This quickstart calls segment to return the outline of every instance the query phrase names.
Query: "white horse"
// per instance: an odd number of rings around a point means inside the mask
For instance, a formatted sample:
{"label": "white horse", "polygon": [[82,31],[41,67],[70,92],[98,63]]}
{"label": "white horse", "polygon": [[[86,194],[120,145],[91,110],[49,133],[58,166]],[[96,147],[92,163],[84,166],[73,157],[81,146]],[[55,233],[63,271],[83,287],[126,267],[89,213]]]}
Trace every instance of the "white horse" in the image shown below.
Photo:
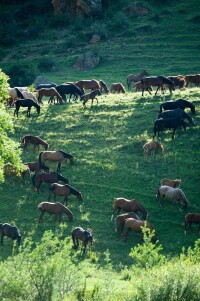
{"label": "white horse", "polygon": [[185,210],[186,210],[188,206],[188,202],[185,195],[182,190],[178,188],[174,188],[169,186],[163,185],[158,188],[157,197],[160,201],[161,206],[163,206],[163,201],[164,195],[173,201],[173,206],[177,201],[180,205],[180,202],[182,202]]}
{"label": "white horse", "polygon": [[28,91],[22,91],[22,93],[25,99],[31,99],[35,101],[37,103],[38,103],[38,99],[36,97],[32,92]]}

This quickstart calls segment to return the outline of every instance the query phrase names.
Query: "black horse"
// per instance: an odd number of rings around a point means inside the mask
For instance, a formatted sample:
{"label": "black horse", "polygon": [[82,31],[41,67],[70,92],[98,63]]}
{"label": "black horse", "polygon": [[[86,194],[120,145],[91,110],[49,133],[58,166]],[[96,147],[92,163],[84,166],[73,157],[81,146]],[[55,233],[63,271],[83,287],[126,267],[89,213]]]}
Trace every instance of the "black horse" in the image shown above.
{"label": "black horse", "polygon": [[152,77],[144,77],[141,81],[143,87],[142,90],[142,97],[145,90],[149,92],[149,94],[151,94],[150,90],[151,86],[157,86],[157,91],[156,89],[155,96],[160,88],[161,89],[164,95],[164,85],[168,85],[169,87],[170,93],[172,93],[172,89],[174,92],[175,88],[174,83],[172,81],[165,77],[161,76],[154,76]]}
{"label": "black horse", "polygon": [[15,102],[15,104],[16,108],[14,112],[14,117],[16,113],[17,117],[18,117],[18,114],[20,107],[28,107],[27,113],[27,117],[31,117],[30,116],[31,107],[34,106],[36,109],[38,114],[40,114],[40,105],[39,105],[34,101],[31,99],[20,99]]}
{"label": "black horse", "polygon": [[160,132],[164,131],[164,129],[173,129],[172,138],[173,140],[175,133],[175,132],[177,129],[178,128],[183,127],[185,131],[187,123],[183,120],[178,118],[173,118],[167,119],[159,118],[161,119],[157,119],[154,123],[154,131],[153,140],[156,135],[158,132],[158,136],[160,140]]}
{"label": "black horse", "polygon": [[59,94],[60,94],[64,101],[66,101],[66,94],[70,94],[70,99],[72,94],[73,95],[76,97],[77,95],[81,97],[84,93],[74,84],[61,84],[63,85],[59,85],[55,87],[55,88]]}
{"label": "black horse", "polygon": [[1,241],[1,245],[3,245],[3,237],[6,236],[12,239],[13,240],[17,240],[18,245],[20,245],[21,241],[21,235],[18,228],[15,226],[11,226],[10,224],[6,223],[2,224],[0,224],[0,233]]}
{"label": "black horse", "polygon": [[93,244],[93,240],[92,231],[91,229],[84,230],[84,229],[80,227],[76,227],[72,232],[72,238],[74,246],[74,249],[77,249],[79,245],[79,240],[81,240],[83,242],[82,251],[85,252],[88,242],[89,243]]}
{"label": "black horse", "polygon": [[195,125],[193,118],[190,117],[188,113],[184,112],[185,111],[179,108],[178,109],[172,110],[167,110],[159,114],[158,113],[157,119],[161,118],[166,119],[170,118],[187,119],[191,125]]}
{"label": "black horse", "polygon": [[194,104],[186,100],[182,99],[179,99],[175,101],[172,100],[165,102],[164,103],[160,105],[160,113],[162,113],[162,109],[165,110],[173,110],[179,108],[183,110],[186,108],[190,108],[193,115],[195,115],[195,108]]}
{"label": "black horse", "polygon": [[37,90],[44,88],[48,89],[52,87],[56,87],[58,85],[54,83],[50,84],[41,84],[36,87],[36,91]]}

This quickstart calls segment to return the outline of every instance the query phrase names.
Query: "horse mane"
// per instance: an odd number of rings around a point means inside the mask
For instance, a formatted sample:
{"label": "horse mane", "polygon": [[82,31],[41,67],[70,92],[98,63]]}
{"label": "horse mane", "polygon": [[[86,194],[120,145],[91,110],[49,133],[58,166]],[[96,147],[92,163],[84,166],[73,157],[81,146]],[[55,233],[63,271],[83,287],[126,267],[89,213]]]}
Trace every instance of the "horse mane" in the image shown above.
{"label": "horse mane", "polygon": [[67,184],[66,185],[70,190],[71,193],[77,196],[78,195],[81,193],[73,187]]}
{"label": "horse mane", "polygon": [[58,177],[59,180],[64,181],[68,181],[65,177],[58,173],[56,173]]}
{"label": "horse mane", "polygon": [[40,152],[39,156],[39,160],[40,166],[42,164],[41,159],[41,155],[42,157],[43,152]]}
{"label": "horse mane", "polygon": [[25,99],[23,95],[19,89],[17,88],[15,88],[18,98],[19,96],[21,99]]}
{"label": "horse mane", "polygon": [[68,158],[69,159],[73,158],[73,156],[61,150],[58,150],[59,152],[63,154],[64,158]]}

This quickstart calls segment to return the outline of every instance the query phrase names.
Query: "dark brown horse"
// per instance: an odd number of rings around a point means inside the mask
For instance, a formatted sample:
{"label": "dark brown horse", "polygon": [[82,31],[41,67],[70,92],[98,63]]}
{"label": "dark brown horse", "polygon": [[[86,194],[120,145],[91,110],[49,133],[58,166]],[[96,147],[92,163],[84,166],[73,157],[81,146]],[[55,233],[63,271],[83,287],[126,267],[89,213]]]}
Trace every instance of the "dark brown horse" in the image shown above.
{"label": "dark brown horse", "polygon": [[186,215],[185,218],[185,234],[187,233],[187,229],[191,229],[191,225],[194,224],[198,224],[199,226],[197,230],[198,233],[200,230],[200,214],[198,213],[190,213]]}
{"label": "dark brown horse", "polygon": [[36,172],[40,170],[44,170],[45,172],[49,172],[50,168],[44,164],[40,164],[39,162],[26,162],[28,163],[24,163],[25,166],[26,164],[29,168],[31,172]]}
{"label": "dark brown horse", "polygon": [[128,213],[127,213],[120,215],[118,215],[115,220],[115,230],[119,236],[123,231],[124,225],[127,218],[132,218],[140,220],[140,219],[137,215],[136,213],[132,212]]}
{"label": "dark brown horse", "polygon": [[32,182],[38,193],[40,189],[42,192],[41,186],[43,182],[48,183],[58,183],[60,181],[66,184],[70,183],[69,182],[69,180],[64,177],[56,172],[48,172],[48,173],[41,171],[39,171],[35,173],[35,174],[32,178]]}
{"label": "dark brown horse", "polygon": [[46,161],[57,162],[58,162],[57,171],[58,172],[62,171],[61,170],[61,164],[64,159],[68,159],[72,165],[74,163],[74,159],[73,156],[63,151],[59,150],[60,151],[45,151],[40,153],[39,156],[39,163],[42,164]]}
{"label": "dark brown horse", "polygon": [[48,202],[42,202],[38,205],[38,209],[39,209],[41,213],[40,212],[39,222],[42,222],[43,220],[43,216],[45,213],[54,214],[55,216],[55,221],[58,217],[59,219],[60,223],[61,221],[61,216],[62,214],[66,214],[68,217],[70,222],[71,221],[73,220],[73,215],[71,211],[66,207],[62,204],[58,202],[54,203]]}
{"label": "dark brown horse", "polygon": [[120,83],[114,83],[111,85],[110,92],[112,93],[116,93],[114,92],[121,93],[119,92],[125,93],[125,89],[123,85]]}
{"label": "dark brown horse", "polygon": [[39,153],[39,147],[40,145],[44,146],[45,151],[46,150],[49,148],[49,144],[40,138],[41,137],[31,135],[27,135],[22,138],[22,143],[24,143],[24,152],[27,152],[27,148],[29,144],[33,144],[34,146],[33,150],[34,152],[37,146],[37,148]]}
{"label": "dark brown horse", "polygon": [[39,105],[34,101],[31,99],[18,99],[15,103],[16,108],[14,112],[14,117],[16,114],[18,118],[18,114],[20,107],[26,107],[28,108],[27,113],[27,117],[30,117],[31,108],[33,105],[36,109],[38,114],[40,114],[40,105]]}
{"label": "dark brown horse", "polygon": [[145,90],[147,90],[151,95],[150,87],[153,86],[157,86],[157,91],[156,89],[155,96],[160,88],[161,89],[164,95],[164,85],[168,85],[170,88],[170,92],[175,90],[175,87],[173,82],[167,78],[162,76],[155,76],[153,77],[146,77],[141,80],[141,82],[143,86],[142,93],[142,97]]}
{"label": "dark brown horse", "polygon": [[81,192],[80,192],[71,186],[67,184],[63,185],[56,183],[54,183],[50,185],[49,190],[49,199],[48,199],[50,202],[51,195],[54,194],[54,202],[56,199],[56,195],[60,196],[64,196],[64,201],[67,205],[67,200],[69,195],[75,195],[77,198],[78,199],[82,201],[83,199]]}
{"label": "dark brown horse", "polygon": [[1,241],[1,245],[3,245],[3,240],[4,236],[6,236],[12,239],[13,240],[17,240],[18,245],[20,245],[21,241],[21,235],[18,228],[15,226],[13,226],[7,223],[3,223],[5,224],[0,224],[0,233]]}
{"label": "dark brown horse", "polygon": [[98,81],[94,79],[90,80],[81,80],[74,83],[83,93],[85,93],[85,89],[90,89],[91,91],[98,90],[96,89],[100,90],[101,88],[101,87]]}
{"label": "dark brown horse", "polygon": [[83,241],[82,242],[82,252],[85,252],[87,247],[88,243],[93,244],[93,240],[92,231],[91,229],[84,230],[84,229],[80,227],[77,227],[73,229],[72,234],[72,239],[74,247],[74,249],[77,249],[79,246],[79,240]]}
{"label": "dark brown horse", "polygon": [[193,84],[198,87],[200,84],[200,74],[195,74],[191,75],[186,75],[185,78],[186,84],[186,86],[187,88],[190,83]]}
{"label": "dark brown horse", "polygon": [[92,104],[90,105],[93,105],[93,102],[95,98],[97,101],[97,105],[98,103],[98,98],[95,96],[100,96],[101,94],[100,90],[96,89],[98,90],[95,90],[89,93],[85,94],[81,96],[81,101],[83,102],[83,106],[85,107],[87,102],[91,99],[92,100]]}
{"label": "dark brown horse", "polygon": [[178,76],[168,76],[167,78],[173,82],[175,87],[178,86],[179,88],[180,89],[184,87],[186,83],[185,81],[185,77],[181,75],[176,75]]}

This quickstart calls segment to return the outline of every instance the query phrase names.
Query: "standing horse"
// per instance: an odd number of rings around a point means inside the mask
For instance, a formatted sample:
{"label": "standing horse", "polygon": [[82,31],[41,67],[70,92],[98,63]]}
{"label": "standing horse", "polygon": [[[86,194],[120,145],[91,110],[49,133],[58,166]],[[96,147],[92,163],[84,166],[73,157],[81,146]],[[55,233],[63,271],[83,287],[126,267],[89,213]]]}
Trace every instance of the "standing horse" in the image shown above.
{"label": "standing horse", "polygon": [[27,152],[28,143],[29,144],[33,144],[34,146],[33,150],[34,152],[37,146],[38,149],[38,153],[39,151],[39,146],[41,145],[45,146],[44,147],[46,151],[49,147],[49,144],[37,136],[29,135],[27,135],[22,138],[22,143],[24,143],[24,153],[25,151]]}
{"label": "standing horse", "polygon": [[134,200],[129,200],[125,198],[119,197],[121,198],[114,198],[113,209],[114,207],[113,212],[111,217],[111,221],[113,221],[114,215],[117,211],[117,215],[119,215],[120,211],[122,210],[126,212],[135,212],[136,214],[139,212],[141,213],[144,220],[146,220],[148,215],[148,213],[145,209],[138,201]]}
{"label": "standing horse", "polygon": [[93,79],[91,80],[82,80],[75,82],[75,84],[83,93],[83,94],[85,93],[85,89],[91,89],[89,90],[93,91],[97,89],[100,90],[101,88],[100,84],[97,80]]}
{"label": "standing horse", "polygon": [[26,162],[28,163],[24,163],[24,165],[28,166],[31,172],[36,172],[40,170],[44,170],[45,172],[49,172],[50,168],[44,164],[40,164],[39,162]]}
{"label": "standing horse", "polygon": [[52,87],[48,89],[46,88],[42,88],[38,90],[38,102],[41,103],[42,103],[42,98],[43,96],[48,97],[50,97],[49,102],[52,102],[54,99],[54,97],[57,97],[57,101],[58,99],[59,103],[62,103],[63,101],[61,96],[54,87]]}
{"label": "standing horse", "polygon": [[[84,94],[78,86],[74,84],[61,84],[63,85],[59,85],[55,87],[55,88],[59,94],[60,94],[64,101],[66,101],[66,94],[70,94],[70,95],[72,94],[76,96],[77,94],[80,97]],[[71,99],[71,96],[70,97]]]}
{"label": "standing horse", "polygon": [[82,244],[82,252],[84,253],[89,242],[92,246],[93,242],[92,230],[90,229],[84,230],[84,229],[80,227],[77,227],[73,229],[72,234],[72,240],[74,245],[74,249],[77,249],[79,246],[79,241],[80,239],[83,243]]}
{"label": "standing horse", "polygon": [[16,108],[14,112],[14,117],[16,114],[18,118],[18,114],[20,107],[28,107],[27,113],[27,117],[31,117],[30,116],[31,107],[34,106],[36,109],[38,114],[40,114],[40,105],[39,105],[34,101],[31,99],[20,99],[15,102],[15,104]]}
{"label": "standing horse", "polygon": [[25,99],[31,99],[37,103],[38,103],[38,101],[36,97],[32,92],[28,91],[22,91],[23,97]]}
{"label": "standing horse", "polygon": [[152,86],[157,86],[157,91],[156,89],[155,96],[160,88],[161,89],[164,95],[164,86],[165,84],[169,86],[170,92],[174,91],[175,89],[174,83],[172,81],[165,77],[161,76],[155,76],[153,77],[146,77],[141,80],[142,86],[143,84],[142,93],[142,97],[144,93],[144,90],[147,90],[151,95],[150,88]]}
{"label": "standing horse", "polygon": [[109,93],[109,90],[106,84],[104,84],[106,83],[101,80],[99,80],[100,90],[101,94],[103,91],[107,94]]}
{"label": "standing horse", "polygon": [[127,82],[128,90],[132,89],[131,88],[131,82],[134,81],[132,82],[137,82],[141,81],[144,77],[149,75],[147,71],[145,69],[142,73],[134,75],[135,74],[132,74],[127,77]]}
{"label": "standing horse", "polygon": [[67,184],[63,185],[56,183],[54,183],[50,185],[49,190],[49,202],[50,200],[52,192],[54,195],[54,200],[56,200],[56,195],[60,196],[64,196],[64,201],[67,205],[67,199],[70,194],[75,195],[77,198],[78,199],[82,201],[83,199],[82,194],[77,190],[71,186]]}
{"label": "standing horse", "polygon": [[118,93],[123,92],[121,93],[125,93],[126,92],[124,86],[120,83],[113,83],[110,88],[110,92],[113,93],[117,92]]}
{"label": "standing horse", "polygon": [[96,89],[98,90],[95,90],[89,93],[85,94],[81,96],[81,100],[83,103],[84,108],[89,99],[93,100],[92,101],[91,107],[93,104],[94,99],[95,99],[97,100],[97,104],[98,104],[98,100],[97,97],[95,96],[100,96],[101,94],[100,90]]}
{"label": "standing horse", "polygon": [[58,202],[54,203],[48,202],[41,202],[38,206],[38,208],[40,211],[39,223],[43,221],[43,216],[45,213],[46,212],[50,214],[55,214],[55,221],[59,216],[59,220],[61,223],[61,216],[63,213],[67,215],[69,219],[69,221],[73,221],[73,215],[71,211],[66,207],[62,204]]}
{"label": "standing horse", "polygon": [[158,114],[157,118],[160,119],[158,118],[168,119],[172,118],[183,119],[187,119],[191,125],[195,125],[194,121],[192,117],[189,117],[191,116],[182,109],[178,108],[177,109],[171,110],[167,110],[159,114]]}
{"label": "standing horse", "polygon": [[17,88],[8,88],[9,102],[7,103],[11,106],[13,105],[15,100],[20,99],[24,99],[24,97],[21,91]]}
{"label": "standing horse", "polygon": [[58,162],[57,171],[57,172],[61,171],[61,162],[65,159],[69,159],[70,163],[72,164],[74,163],[74,159],[73,156],[63,151],[59,150],[60,151],[45,151],[40,153],[39,156],[39,163],[41,164],[45,162],[47,159],[47,161]]}
{"label": "standing horse", "polygon": [[185,195],[182,190],[178,188],[173,188],[165,185],[158,187],[157,197],[160,201],[160,205],[163,206],[163,199],[165,196],[173,201],[173,207],[176,201],[177,202],[180,204],[181,201],[183,204],[183,208],[186,210],[188,207],[188,202]]}
{"label": "standing horse", "polygon": [[151,141],[151,142],[146,143],[143,145],[144,153],[144,157],[147,158],[148,156],[149,149],[151,151],[151,155],[154,156],[156,151],[156,150],[160,150],[162,154],[164,151],[164,147],[159,143],[155,141]]}
{"label": "standing horse", "polygon": [[195,108],[194,104],[186,100],[182,99],[179,99],[175,101],[172,100],[165,102],[160,105],[160,113],[162,113],[162,108],[164,111],[169,110],[173,110],[179,108],[183,110],[186,108],[190,108],[193,115],[195,115]]}
{"label": "standing horse", "polygon": [[194,85],[198,87],[200,83],[200,74],[197,74],[193,75],[186,75],[185,78],[186,83],[186,87],[188,87],[189,83],[193,83]]}
{"label": "standing horse", "polygon": [[39,194],[39,190],[43,190],[40,188],[43,182],[48,183],[58,183],[58,181],[62,181],[63,183],[68,184],[69,182],[69,180],[64,177],[56,172],[46,172],[48,173],[41,171],[37,171],[33,177],[32,176],[32,181],[33,185],[36,189]]}
{"label": "standing horse", "polygon": [[133,212],[131,212],[129,213],[122,214],[117,216],[115,220],[115,233],[116,231],[119,236],[123,231],[124,225],[127,218],[133,218],[139,220],[141,219],[137,216],[137,214]]}
{"label": "standing horse", "polygon": [[17,240],[18,245],[20,245],[21,241],[21,235],[18,228],[15,226],[13,226],[7,223],[3,223],[5,224],[0,224],[0,233],[1,241],[1,245],[3,245],[3,237],[6,236],[12,239],[13,240]]}
{"label": "standing horse", "polygon": [[185,81],[185,77],[181,75],[176,75],[178,76],[168,76],[167,78],[173,82],[176,88],[177,85],[179,88],[180,89],[184,87],[186,83]]}
{"label": "standing horse", "polygon": [[174,138],[177,128],[183,127],[185,131],[186,129],[187,124],[184,120],[177,118],[171,118],[165,119],[161,118],[156,120],[155,119],[154,126],[154,130],[153,128],[154,133],[153,138],[153,140],[157,133],[160,140],[161,138],[159,133],[164,131],[164,129],[173,129],[172,135],[172,139]]}
{"label": "standing horse", "polygon": [[186,215],[185,218],[185,235],[187,232],[188,227],[190,229],[191,229],[191,225],[194,224],[199,224],[199,226],[197,230],[198,233],[200,230],[200,214],[198,213],[190,213]]}

